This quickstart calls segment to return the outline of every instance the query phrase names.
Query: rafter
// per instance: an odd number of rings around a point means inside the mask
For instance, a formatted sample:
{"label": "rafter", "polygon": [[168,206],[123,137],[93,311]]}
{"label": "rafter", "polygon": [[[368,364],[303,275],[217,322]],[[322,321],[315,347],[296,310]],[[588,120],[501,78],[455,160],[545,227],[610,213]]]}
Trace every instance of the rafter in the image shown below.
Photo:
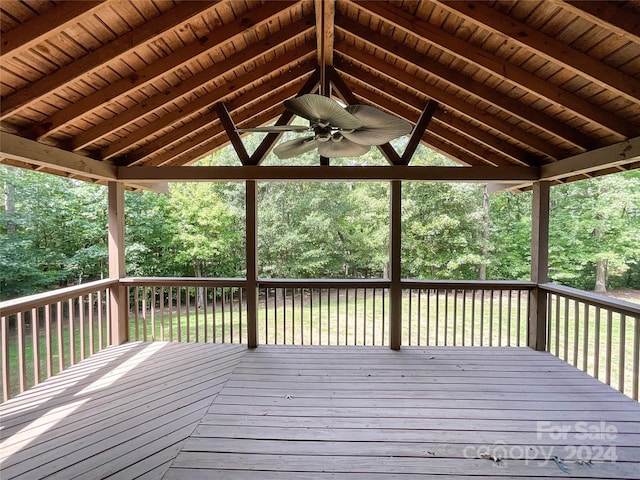
{"label": "rafter", "polygon": [[[196,147],[201,143],[207,142],[211,137],[220,133],[224,133],[224,129],[218,121],[216,124],[212,124],[210,128],[191,136],[171,149],[161,152],[157,155],[151,155],[147,158],[140,158],[136,163],[152,164],[156,166],[165,164],[174,158]],[[227,107],[233,116],[235,125],[239,126],[242,121],[249,119],[257,115],[265,109],[274,106],[281,112],[283,108],[281,104],[284,100],[293,96],[299,91],[300,87],[297,83],[290,87],[268,95],[258,104],[248,109],[246,109],[237,115],[233,114],[234,110],[238,109],[243,106],[238,102],[228,102]]]}
{"label": "rafter", "polygon": [[[438,146],[439,149],[446,152],[447,156],[463,164],[474,166],[502,166],[506,167],[515,165],[513,163],[493,152],[477,144],[474,144],[470,139],[460,136],[453,137],[450,130],[434,124],[430,127],[432,134],[425,132],[420,139],[430,146]],[[394,114],[402,115],[402,109],[395,101],[390,99],[375,91],[358,87],[354,84],[348,84],[352,87],[351,89],[357,97],[362,98],[375,105],[383,108]],[[418,123],[421,115],[416,113],[414,117]],[[437,135],[437,139],[433,134]]]}
{"label": "rafter", "polygon": [[401,163],[405,165],[409,164],[422,138],[424,137],[425,133],[438,106],[437,102],[431,99],[425,106],[412,132],[408,143],[401,157]]}
{"label": "rafter", "polygon": [[63,2],[42,14],[2,34],[2,46],[0,60],[5,60],[10,57],[21,54],[40,43],[46,37],[59,34],[71,25],[75,24],[96,11],[104,7],[104,0],[93,1],[83,1]]}
{"label": "rafter", "polygon": [[[120,165],[127,164],[134,164],[148,157],[153,157],[157,151],[167,149],[173,144],[184,139],[205,128],[211,127],[216,118],[208,109],[207,112],[194,120],[170,131],[160,136],[152,142],[130,153],[123,158],[117,159],[116,163]],[[292,72],[299,74],[294,77],[288,73],[286,78],[290,80],[285,83],[284,78],[277,77],[280,79],[265,83],[259,87],[252,89],[242,97],[242,101],[260,101],[264,105],[269,102],[268,97],[283,87],[289,92],[293,92],[304,78],[312,71],[308,67],[307,71],[295,70]],[[227,108],[234,110],[240,107],[238,99],[228,99],[226,104]]]}
{"label": "rafter", "polygon": [[64,150],[0,131],[0,152],[3,156],[23,161],[35,165],[40,165],[55,168],[60,171],[72,174],[79,174],[102,180],[117,180],[116,167],[108,164]]}
{"label": "rafter", "polygon": [[514,116],[522,121],[529,123],[550,134],[564,139],[586,150],[596,146],[592,137],[576,130],[561,122],[486,85],[475,81],[471,78],[412,49],[354,21],[344,17],[336,19],[336,23],[346,34],[354,36],[364,42],[390,54],[399,56],[408,63],[412,64],[428,76],[435,76],[440,80],[466,92],[489,104]]}
{"label": "rafter", "polygon": [[[72,149],[76,151],[86,147],[92,143],[161,108],[182,96],[190,94],[205,85],[210,84],[229,72],[241,69],[243,65],[261,58],[266,54],[280,48],[282,43],[294,41],[297,37],[305,34],[310,29],[306,21],[299,21],[292,25],[290,30],[282,31],[272,36],[266,41],[258,42],[250,47],[230,56],[193,76],[133,107],[76,136],[72,141]],[[269,63],[261,68],[270,70]],[[265,75],[267,71],[261,70]]]}
{"label": "rafter", "polygon": [[139,90],[148,85],[160,77],[176,71],[195,59],[207,54],[210,50],[235,37],[245,34],[247,30],[246,26],[249,17],[255,29],[291,4],[280,2],[270,2],[262,7],[251,11],[231,23],[223,25],[216,30],[216,34],[191,43],[147,66],[136,72],[133,76],[121,79],[92,94],[80,99],[69,106],[53,114],[39,125],[39,140],[60,130],[79,117],[86,116],[106,104],[116,102],[134,90]]}
{"label": "rafter", "polygon": [[595,24],[614,31],[618,35],[631,42],[640,43],[640,15],[631,9],[625,7],[623,3],[619,2],[611,2],[580,0],[565,0],[558,2],[562,7],[588,19]]}
{"label": "rafter", "polygon": [[[227,101],[235,96],[235,92],[221,89],[214,89],[209,92],[197,97],[183,107],[164,114],[156,119],[111,143],[101,151],[101,159],[108,159],[114,157],[139,142],[154,135],[174,124],[184,120],[198,112],[203,111],[216,102]],[[279,86],[285,85],[298,79],[313,69],[311,62],[300,62],[311,57],[312,49],[309,45],[305,45],[277,57],[269,65],[275,70],[287,68],[284,72],[277,76],[270,78],[273,73],[267,73],[260,69],[255,69],[237,78],[238,82],[244,85],[250,85],[262,82],[260,86],[251,89],[251,94],[266,88],[273,90]],[[300,63],[297,67],[291,67],[294,63]]]}
{"label": "rafter", "polygon": [[613,166],[629,164],[640,160],[640,137],[636,137],[631,139],[581,154],[569,157],[564,159],[541,167],[540,180],[555,180],[570,175],[587,174],[602,168],[604,166]]}
{"label": "rafter", "polygon": [[424,40],[453,55],[464,59],[471,64],[513,85],[550,102],[561,106],[573,112],[588,121],[597,123],[611,131],[616,133],[620,140],[638,134],[638,127],[608,111],[583,99],[578,96],[524,70],[515,65],[510,64],[492,54],[429,23],[416,18],[403,10],[384,2],[356,1],[357,5],[380,20],[390,24],[408,34]]}
{"label": "rafter", "polygon": [[[420,92],[480,123],[497,130],[526,145],[554,158],[562,158],[567,156],[568,152],[548,142],[544,142],[538,137],[511,124],[494,115],[487,115],[486,111],[450,93],[425,82],[416,82],[414,77],[406,72],[391,65],[372,55],[360,51],[339,41],[336,45],[336,51],[345,55],[350,59],[378,71],[380,77],[384,77],[388,80],[401,82],[408,87]],[[347,61],[338,63],[336,60],[336,67],[345,71],[354,71],[354,67]]]}
{"label": "rafter", "polygon": [[[440,129],[439,124],[445,124],[456,131],[458,136],[472,139],[483,144],[489,149],[488,153],[490,157],[497,155],[505,156],[496,165],[502,164],[506,165],[517,164],[524,166],[539,164],[539,159],[532,156],[527,152],[503,140],[498,139],[490,133],[458,118],[447,114],[439,108],[434,114],[434,118],[437,122],[430,127],[434,129]],[[381,94],[388,95],[393,98],[397,114],[414,123],[418,121],[420,111],[414,106],[426,103],[426,99],[415,95],[409,91],[397,88],[390,84],[385,84],[383,80],[359,69],[355,75],[343,70],[341,71],[351,79],[350,88],[361,96],[365,97],[366,93],[357,90],[357,84],[365,84]]]}
{"label": "rafter", "polygon": [[[588,152],[577,155],[540,167],[540,180],[556,181],[561,183],[590,177],[594,173],[601,175],[607,173],[614,173],[618,171],[623,171],[628,168],[638,168],[640,164],[640,136],[631,139]],[[515,185],[499,182],[490,186],[490,193],[495,193],[507,190],[524,190],[530,185],[525,183]],[[603,171],[603,167],[610,167],[609,172]]]}
{"label": "rafter", "polygon": [[31,83],[26,87],[4,98],[0,107],[0,119],[4,119],[10,114],[34,104],[47,95],[62,88],[81,77],[95,71],[109,62],[113,59],[132,51],[140,45],[157,39],[165,32],[187,22],[195,15],[211,8],[216,4],[208,1],[188,2],[178,8],[174,8],[168,11],[126,34],[120,36],[104,46],[76,60],[64,67]]}
{"label": "rafter", "polygon": [[470,21],[482,28],[498,33],[507,37],[509,42],[513,42],[535,52],[550,61],[560,64],[574,73],[595,83],[604,89],[616,91],[620,95],[635,103],[640,96],[640,81],[625,74],[620,70],[610,67],[605,63],[594,58],[525,24],[505,15],[481,2],[457,1],[447,1],[439,0],[441,5],[449,11]]}
{"label": "rafter", "polygon": [[229,112],[224,104],[220,102],[214,105],[214,109],[216,112],[223,128],[242,164],[247,166],[250,162],[250,158],[239,135],[235,130],[235,126]]}

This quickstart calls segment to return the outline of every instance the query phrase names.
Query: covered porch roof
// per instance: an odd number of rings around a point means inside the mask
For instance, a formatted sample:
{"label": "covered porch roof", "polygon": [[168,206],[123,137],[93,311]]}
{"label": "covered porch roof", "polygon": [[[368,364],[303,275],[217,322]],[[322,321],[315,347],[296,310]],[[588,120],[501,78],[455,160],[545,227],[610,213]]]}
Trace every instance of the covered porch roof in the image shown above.
{"label": "covered porch roof", "polygon": [[[170,1],[30,2],[7,0],[1,4],[2,51],[1,55],[0,162],[101,183],[120,180],[135,188],[164,180],[237,178],[331,178],[448,179],[510,182],[509,188],[521,189],[540,179],[563,182],[640,167],[640,2],[542,1],[538,2],[368,1],[335,0],[267,1],[226,0],[175,3]],[[406,152],[397,152],[388,143],[380,149],[391,165],[376,174],[315,166],[312,174],[290,169],[261,173],[256,169],[279,136],[269,135],[254,155],[244,155],[234,128],[291,122],[281,103],[301,93],[319,91],[349,103],[371,104],[410,122],[414,128]],[[233,142],[243,166],[229,171],[181,169]],[[432,167],[404,167],[419,142],[468,168],[456,173]]]}

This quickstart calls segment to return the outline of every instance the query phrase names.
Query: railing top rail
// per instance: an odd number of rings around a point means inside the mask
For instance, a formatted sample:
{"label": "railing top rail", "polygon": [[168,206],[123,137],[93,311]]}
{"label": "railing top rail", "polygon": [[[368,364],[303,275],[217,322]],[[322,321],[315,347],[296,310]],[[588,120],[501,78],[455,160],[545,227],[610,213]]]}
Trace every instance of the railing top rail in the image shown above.
{"label": "railing top rail", "polygon": [[221,278],[199,277],[127,277],[120,280],[123,285],[140,286],[183,286],[206,287],[245,287],[247,282],[245,278]]}
{"label": "railing top rail", "polygon": [[603,307],[622,314],[636,317],[640,317],[640,305],[633,303],[604,296],[604,295],[588,292],[570,287],[563,286],[551,283],[546,283],[538,286],[542,289],[548,292],[559,294],[576,300],[580,300],[599,307]]}
{"label": "railing top rail", "polygon": [[476,289],[522,290],[530,290],[536,286],[535,282],[527,281],[493,280],[429,280],[403,279],[401,282],[403,288],[422,288],[445,289],[463,289],[467,290]]}
{"label": "railing top rail", "polygon": [[67,287],[50,291],[0,302],[0,314],[4,316],[11,315],[29,310],[33,308],[37,308],[55,303],[64,300],[95,292],[109,287],[118,283],[118,279],[105,279],[79,285]]}
{"label": "railing top rail", "polygon": [[388,288],[391,282],[387,279],[258,279],[258,287],[283,288]]}

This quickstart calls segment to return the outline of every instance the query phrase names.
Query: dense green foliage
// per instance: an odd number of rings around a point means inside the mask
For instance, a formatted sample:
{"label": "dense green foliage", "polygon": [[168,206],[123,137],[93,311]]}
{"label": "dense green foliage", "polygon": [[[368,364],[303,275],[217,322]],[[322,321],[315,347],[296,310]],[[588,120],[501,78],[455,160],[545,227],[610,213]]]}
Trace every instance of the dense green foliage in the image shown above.
{"label": "dense green foliage", "polygon": [[[385,182],[260,182],[259,187],[259,276],[275,278],[371,278],[387,276],[389,240],[389,184]],[[3,203],[0,212],[0,296],[4,299],[107,276],[107,221],[106,188],[49,175],[0,166]],[[490,195],[488,203],[483,204],[484,185],[403,182],[403,276],[415,278],[454,279],[528,279],[531,221],[531,193]],[[168,195],[126,192],[126,242],[127,274],[133,276],[194,276],[231,277],[244,275],[244,182],[172,184]],[[608,288],[640,288],[640,172],[634,171],[552,187],[550,246],[550,273],[552,281],[585,289],[594,289],[597,266]],[[421,148],[413,163],[427,165],[447,165],[445,158]],[[230,164],[237,162],[228,148],[205,161],[211,164]],[[358,164],[381,164],[381,159],[372,153],[358,160]],[[313,163],[312,152],[295,161],[305,165]]]}

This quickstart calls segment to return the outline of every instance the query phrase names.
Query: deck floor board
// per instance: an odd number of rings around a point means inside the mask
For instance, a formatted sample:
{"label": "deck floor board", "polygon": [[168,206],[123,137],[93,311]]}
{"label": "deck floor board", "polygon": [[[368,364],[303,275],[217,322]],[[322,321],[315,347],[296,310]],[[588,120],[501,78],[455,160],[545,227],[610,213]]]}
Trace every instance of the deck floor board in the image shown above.
{"label": "deck floor board", "polygon": [[[447,478],[462,480],[559,478],[640,479],[640,405],[551,355],[524,348],[460,347],[407,347],[398,352],[376,347],[313,347],[261,346],[253,351],[239,345],[138,343],[109,348],[1,406],[0,478],[193,480],[206,479],[269,479],[427,480]],[[577,456],[593,456],[592,466],[576,463]],[[552,457],[557,456],[570,472],[565,474]]]}

